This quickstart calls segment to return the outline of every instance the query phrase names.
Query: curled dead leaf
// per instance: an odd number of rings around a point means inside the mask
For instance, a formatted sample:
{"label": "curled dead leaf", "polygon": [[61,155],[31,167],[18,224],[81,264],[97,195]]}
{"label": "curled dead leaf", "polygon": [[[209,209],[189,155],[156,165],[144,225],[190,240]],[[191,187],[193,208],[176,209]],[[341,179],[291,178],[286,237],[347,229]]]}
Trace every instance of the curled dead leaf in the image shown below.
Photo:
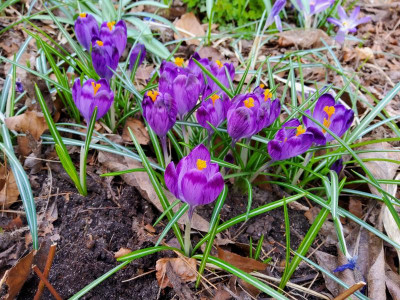
{"label": "curled dead leaf", "polygon": [[245,257],[239,255],[222,249],[223,248],[217,247],[218,257],[219,258],[246,272],[258,271],[262,271],[266,269],[267,265],[261,262],[251,258]]}
{"label": "curled dead leaf", "polygon": [[132,252],[132,250],[127,248],[122,247],[116,252],[114,252],[114,256],[116,259],[128,254]]}
{"label": "curled dead leaf", "polygon": [[7,209],[14,203],[18,200],[19,192],[13,173],[10,171],[4,166],[3,166],[1,167],[0,168],[0,207],[6,209]]}
{"label": "curled dead leaf", "polygon": [[48,127],[44,117],[41,112],[33,111],[28,111],[23,114],[17,116],[6,118],[5,122],[8,128],[8,129],[18,131],[16,132],[30,133],[38,141],[44,131],[48,129]]}
{"label": "curled dead leaf", "polygon": [[123,131],[122,137],[124,141],[128,142],[132,142],[132,140],[130,136],[128,128],[130,128],[132,132],[138,141],[141,145],[146,145],[149,143],[150,139],[149,135],[143,122],[140,120],[133,118],[128,118],[125,124]]}
{"label": "curled dead leaf", "polygon": [[161,288],[164,288],[168,286],[172,288],[172,285],[168,278],[166,273],[167,269],[167,264],[169,263],[174,271],[179,277],[182,281],[187,282],[191,282],[195,281],[197,276],[196,267],[196,259],[191,258],[187,259],[178,257],[179,258],[162,258],[156,261],[156,269],[157,271],[156,276],[158,283]]}
{"label": "curled dead leaf", "polygon": [[329,45],[332,44],[332,40],[323,30],[319,29],[298,29],[294,30],[285,31],[279,34],[279,38],[278,42],[281,47],[296,46],[303,49],[310,48],[319,47],[323,46],[321,39],[327,42]]}
{"label": "curled dead leaf", "polygon": [[199,21],[197,19],[193,12],[192,12],[182,15],[182,16],[175,24],[176,27],[179,32],[178,36],[175,32],[174,36],[176,40],[177,39],[184,37],[184,38],[197,37],[186,41],[187,45],[200,45],[200,42],[199,38],[203,37],[205,34],[205,32]]}

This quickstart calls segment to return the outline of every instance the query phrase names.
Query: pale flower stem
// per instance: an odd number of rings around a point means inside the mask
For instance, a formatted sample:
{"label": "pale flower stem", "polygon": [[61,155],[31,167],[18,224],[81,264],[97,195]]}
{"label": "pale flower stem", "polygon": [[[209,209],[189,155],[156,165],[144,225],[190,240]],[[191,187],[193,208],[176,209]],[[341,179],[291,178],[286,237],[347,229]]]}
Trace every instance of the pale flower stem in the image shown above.
{"label": "pale flower stem", "polygon": [[270,166],[270,165],[275,161],[271,160],[269,162],[262,167],[257,170],[253,175],[250,180],[250,182],[253,182],[258,176],[259,175],[268,169]]}
{"label": "pale flower stem", "polygon": [[115,106],[113,105],[111,105],[110,110],[110,116],[111,126],[111,130],[114,131],[116,125],[115,114]]}
{"label": "pale flower stem", "polygon": [[[182,132],[184,139],[185,144],[188,145],[189,145],[189,136],[187,131],[185,125],[182,124]],[[184,152],[185,155],[188,155],[189,151],[188,146],[186,146]]]}
{"label": "pale flower stem", "polygon": [[[246,167],[247,163],[248,155],[248,148],[244,147],[243,147],[241,151],[241,159],[242,161],[244,166]],[[249,144],[250,139],[248,138],[245,139],[245,144]]]}
{"label": "pale flower stem", "polygon": [[160,137],[162,147],[163,151],[165,166],[166,167],[170,162],[170,156],[168,154],[167,143],[167,139],[165,135],[164,137]]}
{"label": "pale flower stem", "polygon": [[[295,175],[292,181],[292,185],[295,185],[304,171],[304,169],[299,169],[297,173]],[[309,162],[311,160],[312,154],[310,151],[309,153],[307,153],[305,158],[302,164],[303,167],[305,167]]]}
{"label": "pale flower stem", "polygon": [[84,160],[85,152],[85,147],[83,146],[81,147],[80,156],[80,166],[79,170],[80,180],[80,184],[84,193],[86,194],[87,190],[86,181],[86,161]]}
{"label": "pale flower stem", "polygon": [[190,257],[191,247],[190,232],[191,234],[191,221],[193,212],[193,208],[189,206],[188,219],[185,225],[184,244],[184,252],[187,257]]}

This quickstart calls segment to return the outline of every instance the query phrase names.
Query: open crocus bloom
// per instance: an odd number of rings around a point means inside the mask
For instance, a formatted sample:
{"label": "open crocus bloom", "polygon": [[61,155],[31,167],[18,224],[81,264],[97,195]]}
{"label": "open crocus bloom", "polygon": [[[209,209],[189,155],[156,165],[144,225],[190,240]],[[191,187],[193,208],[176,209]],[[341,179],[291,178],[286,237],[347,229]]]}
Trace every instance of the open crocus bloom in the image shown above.
{"label": "open crocus bloom", "polygon": [[218,94],[214,94],[208,99],[203,101],[196,113],[197,120],[200,125],[208,130],[209,134],[212,134],[213,130],[211,126],[207,122],[211,123],[214,127],[218,127],[226,118],[227,112],[230,105],[230,101],[226,99],[221,98]]}
{"label": "open crocus bloom", "polygon": [[370,21],[370,17],[365,17],[358,19],[357,19],[360,12],[360,7],[356,7],[350,15],[348,16],[342,6],[339,5],[337,11],[340,18],[340,20],[338,20],[334,18],[328,18],[327,21],[338,26],[339,26],[339,30],[338,30],[336,38],[337,42],[342,43],[344,42],[346,34],[350,33],[348,32],[354,33],[357,31],[356,28],[358,25],[369,22]]}
{"label": "open crocus bloom", "polygon": [[114,45],[118,49],[119,57],[121,57],[125,49],[127,41],[127,28],[125,22],[121,20],[117,22],[117,23],[113,21],[109,22],[103,22],[100,28],[100,39],[104,42],[110,42],[110,44]]}
{"label": "open crocus bloom", "polygon": [[78,17],[75,22],[74,29],[75,27],[75,32],[77,39],[82,46],[87,50],[90,50],[90,47],[92,42],[92,38],[99,35],[99,28],[97,22],[93,16],[89,14],[85,13],[80,13]]}
{"label": "open crocus bloom", "polygon": [[143,111],[143,115],[146,120],[157,135],[161,137],[165,137],[168,131],[172,128],[176,121],[177,112],[177,108],[175,100],[167,93],[163,94],[159,92],[154,90],[155,91],[147,91],[145,95],[142,103]]}
{"label": "open crocus bloom", "polygon": [[96,119],[97,120],[103,117],[107,112],[111,106],[114,99],[114,95],[106,79],[101,79],[97,82],[92,79],[90,79],[84,82],[82,87],[81,84],[80,79],[76,79],[73,86],[72,91],[72,96],[75,104],[82,115],[85,119],[87,123],[89,123],[96,106],[98,109]]}
{"label": "open crocus bloom", "polygon": [[285,123],[281,129],[277,132],[273,140],[268,143],[268,152],[272,159],[275,161],[288,159],[304,153],[310,148],[314,140],[314,136],[310,131],[305,129],[297,119],[292,119]]}
{"label": "open crocus bloom", "polygon": [[94,68],[96,72],[100,77],[108,80],[112,78],[113,74],[112,70],[116,70],[118,65],[119,57],[118,49],[109,41],[101,41],[98,37],[94,37],[92,41],[92,63]]}
{"label": "open crocus bloom", "polygon": [[[346,109],[344,105],[340,104],[336,104],[333,96],[329,94],[324,94],[319,97],[312,114],[311,114],[310,110],[305,111],[306,114],[311,115],[314,119],[322,124],[335,134],[340,137],[348,130],[352,123],[354,118],[354,112],[350,109]],[[315,143],[319,145],[324,145],[328,142],[334,140],[333,136],[328,133],[327,131],[304,116],[303,121],[308,130],[310,130],[314,135]]]}
{"label": "open crocus bloom", "polygon": [[219,170],[219,166],[215,163],[211,163],[210,158],[210,154],[208,150],[204,145],[200,144],[191,151],[188,156],[181,159],[176,168],[174,163],[172,162],[168,165],[165,171],[164,178],[167,187],[177,199],[189,204],[189,219],[191,219],[193,211],[196,206],[208,204],[214,201],[222,191],[224,184],[223,178]]}

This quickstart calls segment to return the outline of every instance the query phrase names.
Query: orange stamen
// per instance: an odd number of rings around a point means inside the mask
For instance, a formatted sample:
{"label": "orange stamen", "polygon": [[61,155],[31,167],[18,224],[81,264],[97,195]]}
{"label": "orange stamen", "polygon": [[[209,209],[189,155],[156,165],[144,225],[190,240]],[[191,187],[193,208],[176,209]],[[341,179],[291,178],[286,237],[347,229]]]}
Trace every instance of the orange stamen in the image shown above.
{"label": "orange stamen", "polygon": [[94,92],[94,97],[100,88],[101,86],[101,85],[100,83],[96,83],[95,85],[95,82],[90,83],[92,84]]}
{"label": "orange stamen", "polygon": [[152,100],[154,102],[156,101],[157,97],[159,94],[159,92],[157,91],[149,91],[147,92],[147,96],[149,96]]}
{"label": "orange stamen", "polygon": [[302,125],[299,125],[297,128],[296,136],[298,136],[305,133],[306,131],[305,127],[304,129]]}
{"label": "orange stamen", "polygon": [[96,42],[98,46],[103,46],[104,44],[102,41],[98,40]]}
{"label": "orange stamen", "polygon": [[251,98],[249,98],[244,101],[244,105],[248,108],[254,107],[254,99],[250,97]]}
{"label": "orange stamen", "polygon": [[174,61],[177,66],[182,67],[184,66],[184,59],[180,57],[176,57]]}
{"label": "orange stamen", "polygon": [[323,110],[323,111],[327,113],[328,117],[329,120],[330,118],[335,112],[335,107],[333,106],[325,106]]}
{"label": "orange stamen", "polygon": [[269,89],[266,89],[264,92],[264,100],[267,101],[267,100],[272,98],[272,94]]}
{"label": "orange stamen", "polygon": [[220,60],[216,60],[216,64],[220,67],[219,68],[223,67],[223,65]]}
{"label": "orange stamen", "polygon": [[200,170],[200,171],[206,168],[207,166],[207,165],[206,161],[199,159],[197,159],[196,165],[198,170]]}
{"label": "orange stamen", "polygon": [[210,97],[213,103],[213,106],[215,106],[216,99],[217,101],[220,97],[216,94],[215,94]]}
{"label": "orange stamen", "polygon": [[[323,125],[328,128],[330,127],[331,123],[329,119],[324,118]],[[326,130],[324,129],[322,129],[323,133],[326,133]]]}
{"label": "orange stamen", "polygon": [[85,13],[81,13],[78,15],[82,18],[86,18],[87,14]]}
{"label": "orange stamen", "polygon": [[108,27],[110,31],[112,31],[114,26],[116,22],[114,21],[110,22],[107,22],[107,27]]}
{"label": "orange stamen", "polygon": [[265,86],[262,82],[259,86],[262,90]]}

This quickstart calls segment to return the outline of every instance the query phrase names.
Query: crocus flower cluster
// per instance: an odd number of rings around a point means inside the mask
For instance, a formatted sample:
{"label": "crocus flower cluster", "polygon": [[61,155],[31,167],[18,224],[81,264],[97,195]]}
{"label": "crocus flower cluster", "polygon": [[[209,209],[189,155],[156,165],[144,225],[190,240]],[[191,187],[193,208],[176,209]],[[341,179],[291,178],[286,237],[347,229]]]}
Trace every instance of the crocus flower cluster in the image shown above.
{"label": "crocus flower cluster", "polygon": [[125,22],[121,20],[117,22],[111,21],[102,23],[99,29],[96,19],[92,15],[85,13],[80,13],[75,22],[75,30],[78,41],[88,50],[92,47],[92,61],[94,69],[99,76],[108,80],[113,76],[113,70],[116,70],[119,60],[125,49],[127,41],[127,30]]}
{"label": "crocus flower cluster", "polygon": [[[285,123],[282,128],[278,131],[273,140],[268,143],[268,152],[273,160],[282,160],[297,156],[307,151],[313,143],[320,145],[324,145],[328,142],[334,140],[333,136],[327,132],[324,128],[310,120],[307,116],[303,116],[303,126],[298,119],[293,119]],[[348,130],[352,123],[354,118],[354,113],[351,109],[347,109],[341,104],[336,104],[334,98],[329,94],[324,94],[318,99],[312,114],[309,109],[305,113],[340,137]]]}
{"label": "crocus flower cluster", "polygon": [[364,17],[357,19],[360,12],[360,7],[356,7],[349,16],[346,13],[342,6],[338,6],[338,13],[340,20],[333,18],[328,18],[327,21],[339,27],[336,37],[336,41],[341,44],[345,42],[345,37],[349,32],[354,34],[357,30],[356,27],[361,24],[366,23],[370,21],[370,17]]}
{"label": "crocus flower cluster", "polygon": [[222,191],[224,184],[223,178],[219,170],[219,166],[215,163],[211,163],[210,158],[210,154],[208,150],[204,145],[200,144],[191,151],[188,156],[182,158],[176,167],[173,162],[169,163],[165,171],[164,177],[166,186],[176,198],[188,204],[189,204],[189,219],[191,219],[195,206],[208,204],[214,201]]}
{"label": "crocus flower cluster", "polygon": [[75,104],[82,115],[85,119],[88,125],[89,123],[96,106],[98,109],[96,119],[97,120],[103,117],[107,112],[113,103],[114,97],[113,91],[111,90],[107,80],[101,79],[97,82],[92,79],[88,79],[82,86],[80,79],[76,79],[73,86],[72,91],[72,96]]}

